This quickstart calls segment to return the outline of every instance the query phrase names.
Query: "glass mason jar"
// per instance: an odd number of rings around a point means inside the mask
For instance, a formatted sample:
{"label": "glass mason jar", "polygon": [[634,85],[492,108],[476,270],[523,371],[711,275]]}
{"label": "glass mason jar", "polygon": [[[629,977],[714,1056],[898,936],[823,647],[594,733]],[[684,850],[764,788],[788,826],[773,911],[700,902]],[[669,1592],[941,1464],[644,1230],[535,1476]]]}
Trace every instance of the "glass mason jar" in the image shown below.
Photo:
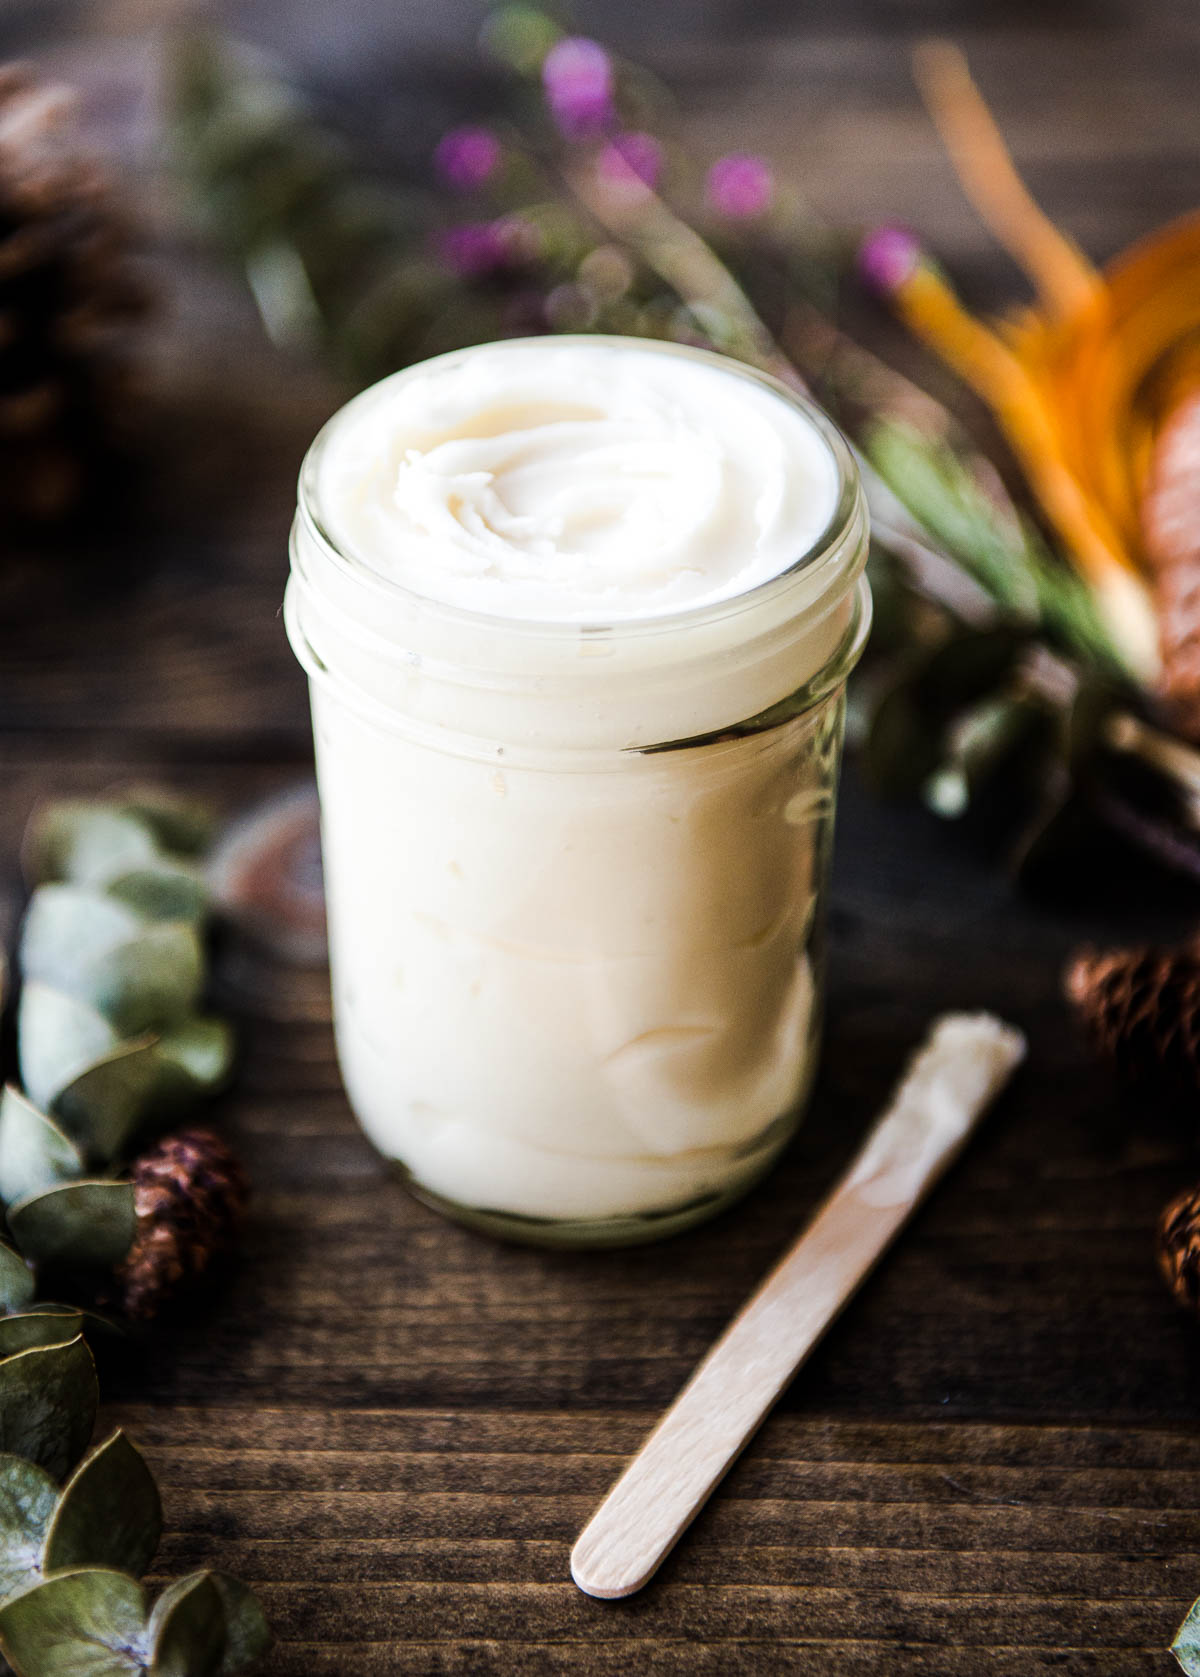
{"label": "glass mason jar", "polygon": [[498,1235],[546,1244],[615,1245],[662,1237],[711,1215],[743,1193],[773,1162],[797,1126],[814,1069],[822,1000],[822,924],[843,726],[845,683],[869,629],[866,514],[856,469],[844,441],[820,410],[759,372],[691,348],[617,340],[646,354],[705,358],[731,379],[755,380],[806,416],[834,457],[837,505],[821,538],[779,574],[734,597],[656,617],[588,624],[511,620],[465,610],[413,594],[331,540],[317,469],[331,433],[383,386],[354,399],[317,437],[302,468],[285,613],[291,643],[310,678],[327,889],[335,1028],[345,1089],[363,1130],[419,1197],[454,1218]]}

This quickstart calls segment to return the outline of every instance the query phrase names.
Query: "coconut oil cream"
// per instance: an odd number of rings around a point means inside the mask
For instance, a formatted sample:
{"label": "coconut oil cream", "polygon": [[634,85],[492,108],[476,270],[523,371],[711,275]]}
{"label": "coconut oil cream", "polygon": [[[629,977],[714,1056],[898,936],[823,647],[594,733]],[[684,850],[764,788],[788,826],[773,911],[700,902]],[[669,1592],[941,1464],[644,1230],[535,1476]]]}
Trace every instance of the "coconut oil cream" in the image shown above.
{"label": "coconut oil cream", "polygon": [[310,677],[321,801],[338,1054],[351,1103],[368,1136],[425,1198],[473,1224],[533,1239],[600,1243],[649,1238],[699,1219],[744,1190],[775,1157],[794,1127],[811,1076],[820,993],[819,931],[840,750],[844,681],[866,633],[865,520],[853,461],[820,412],[769,378],[704,352],[636,340],[581,336],[480,345],[400,372],[347,404],[315,441],[302,472],[286,613],[291,640]]}

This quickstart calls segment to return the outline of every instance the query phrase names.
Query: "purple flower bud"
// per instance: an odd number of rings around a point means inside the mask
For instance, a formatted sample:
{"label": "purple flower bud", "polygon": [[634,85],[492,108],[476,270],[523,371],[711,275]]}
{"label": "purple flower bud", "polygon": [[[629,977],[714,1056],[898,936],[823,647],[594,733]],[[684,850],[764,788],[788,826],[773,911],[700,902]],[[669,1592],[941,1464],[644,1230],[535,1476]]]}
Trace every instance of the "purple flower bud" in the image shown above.
{"label": "purple flower bud", "polygon": [[603,148],[596,162],[597,177],[602,188],[626,202],[635,202],[647,196],[656,186],[662,167],[662,148],[654,136],[640,131],[618,135]]}
{"label": "purple flower bud", "polygon": [[717,213],[729,219],[741,220],[756,217],[768,210],[774,195],[774,179],[769,165],[762,158],[747,154],[731,154],[716,161],[708,172],[705,191],[709,206]]}
{"label": "purple flower bud", "polygon": [[542,68],[543,85],[551,111],[562,133],[569,138],[580,138],[602,132],[613,120],[613,72],[609,55],[596,41],[583,37],[565,37],[557,42],[546,55]]}
{"label": "purple flower bud", "polygon": [[493,222],[463,223],[443,230],[437,236],[438,253],[445,264],[463,278],[477,278],[489,274],[506,265],[509,252],[509,243],[503,231]]}
{"label": "purple flower bud", "polygon": [[535,263],[542,253],[544,240],[540,229],[529,218],[516,214],[508,214],[490,221],[462,223],[443,230],[436,237],[436,248],[444,263],[463,278],[480,278],[502,269],[519,269]]}
{"label": "purple flower bud", "polygon": [[921,261],[922,253],[918,238],[908,229],[898,225],[887,225],[873,231],[860,245],[857,256],[858,274],[867,288],[889,299],[909,278]]}
{"label": "purple flower bud", "polygon": [[501,145],[495,134],[484,126],[464,125],[448,131],[439,142],[434,153],[434,164],[442,179],[456,190],[471,191],[483,185],[495,172],[501,160]]}

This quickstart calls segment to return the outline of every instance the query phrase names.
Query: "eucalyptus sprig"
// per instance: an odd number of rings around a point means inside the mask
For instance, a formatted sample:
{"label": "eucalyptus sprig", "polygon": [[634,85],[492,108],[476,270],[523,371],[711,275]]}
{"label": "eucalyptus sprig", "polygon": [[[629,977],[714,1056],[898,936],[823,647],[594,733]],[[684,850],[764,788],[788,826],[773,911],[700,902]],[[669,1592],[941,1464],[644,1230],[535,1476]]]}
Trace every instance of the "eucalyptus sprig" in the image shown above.
{"label": "eucalyptus sprig", "polygon": [[57,1332],[39,1343],[0,1356],[0,1649],[17,1677],[50,1677],[87,1672],[89,1677],[233,1677],[250,1669],[270,1645],[269,1627],[253,1594],[234,1579],[205,1569],[168,1585],[151,1608],[140,1580],[155,1556],[163,1524],[158,1489],[146,1461],[120,1428],[89,1450],[99,1400],[95,1364],[75,1322],[59,1315]]}
{"label": "eucalyptus sprig", "polygon": [[[24,859],[33,887],[19,946],[24,981],[17,1014],[18,1053],[25,1091],[9,1085],[0,1096],[0,1557],[0,1648],[18,1677],[54,1677],[87,1670],[91,1677],[229,1677],[249,1669],[271,1640],[261,1609],[246,1587],[217,1573],[199,1572],[170,1586],[151,1608],[139,1580],[157,1550],[162,1521],[158,1492],[143,1458],[119,1430],[85,1456],[97,1420],[97,1377],[88,1339],[120,1335],[120,1323],[90,1307],[97,1295],[122,1299],[116,1277],[134,1278],[144,1220],[129,1165],[145,1134],[161,1129],[220,1087],[231,1069],[232,1037],[228,1023],[200,1013],[207,973],[204,933],[209,897],[204,860],[213,828],[207,811],[187,801],[138,788],[103,801],[51,803],[35,814],[27,833]],[[63,1304],[39,1296],[43,1281],[80,1302]]]}
{"label": "eucalyptus sprig", "polygon": [[233,1044],[228,1022],[199,1012],[207,973],[203,934],[208,898],[201,859],[212,834],[207,813],[179,800],[135,792],[104,802],[61,802],[44,806],[30,822],[25,844],[25,866],[35,884],[19,941],[23,981],[17,1013],[18,1055],[24,1091],[9,1086],[0,1098],[0,1191],[9,1235],[24,1259],[56,1276],[112,1270],[127,1257],[138,1231],[133,1185],[121,1170],[138,1138],[182,1115],[221,1086],[230,1072]]}

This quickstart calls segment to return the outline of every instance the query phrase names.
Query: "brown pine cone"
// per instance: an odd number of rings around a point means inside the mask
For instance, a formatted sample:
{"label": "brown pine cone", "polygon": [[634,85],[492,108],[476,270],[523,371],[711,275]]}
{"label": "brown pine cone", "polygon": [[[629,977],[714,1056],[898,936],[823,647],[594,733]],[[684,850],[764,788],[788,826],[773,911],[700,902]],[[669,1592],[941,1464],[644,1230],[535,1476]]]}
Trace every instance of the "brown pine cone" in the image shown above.
{"label": "brown pine cone", "polygon": [[116,1273],[116,1291],[106,1302],[129,1317],[147,1321],[157,1315],[172,1295],[197,1281],[215,1259],[233,1247],[249,1193],[240,1164],[223,1140],[208,1128],[194,1127],[172,1134],[134,1162],[131,1171],[138,1225],[133,1247]]}
{"label": "brown pine cone", "polygon": [[1107,952],[1081,951],[1068,966],[1064,979],[1066,993],[1097,1051],[1116,1068],[1124,1082],[1143,1082],[1176,1093],[1194,1092],[1200,1084],[1200,949],[1192,945],[1174,949],[1138,949]]}
{"label": "brown pine cone", "polygon": [[27,66],[0,66],[0,522],[46,523],[72,511],[92,488],[101,489],[121,450],[131,405],[128,327],[147,310],[147,294],[128,266],[129,233],[112,187],[96,164],[78,149],[72,127],[73,97],[67,88],[41,84]]}
{"label": "brown pine cone", "polygon": [[1157,1232],[1159,1267],[1173,1296],[1179,1304],[1193,1311],[1200,1311],[1200,1184],[1184,1192],[1167,1205],[1160,1219]]}

